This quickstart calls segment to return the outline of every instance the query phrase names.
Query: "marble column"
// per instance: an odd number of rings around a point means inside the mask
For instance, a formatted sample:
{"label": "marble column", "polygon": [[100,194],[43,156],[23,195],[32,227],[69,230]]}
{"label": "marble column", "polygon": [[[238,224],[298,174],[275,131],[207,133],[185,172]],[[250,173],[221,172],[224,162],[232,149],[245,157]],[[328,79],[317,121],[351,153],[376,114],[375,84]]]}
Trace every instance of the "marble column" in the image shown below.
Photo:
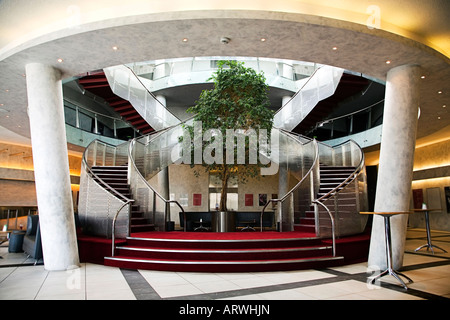
{"label": "marble column", "polygon": [[[381,146],[375,205],[374,212],[408,212],[410,208],[411,189],[419,102],[420,67],[416,65],[403,65],[390,70],[387,75]],[[374,215],[368,263],[369,267],[384,270],[387,265],[386,261],[384,228],[383,217]],[[393,266],[396,270],[402,267],[408,215],[391,216],[391,223]]]}
{"label": "marble column", "polygon": [[30,125],[36,190],[40,221],[41,235],[45,270],[66,270],[75,268],[79,266],[78,249],[75,228],[74,214],[71,191],[63,102],[62,85],[60,72],[53,67],[37,63],[26,64],[26,74],[28,105],[28,113]]}

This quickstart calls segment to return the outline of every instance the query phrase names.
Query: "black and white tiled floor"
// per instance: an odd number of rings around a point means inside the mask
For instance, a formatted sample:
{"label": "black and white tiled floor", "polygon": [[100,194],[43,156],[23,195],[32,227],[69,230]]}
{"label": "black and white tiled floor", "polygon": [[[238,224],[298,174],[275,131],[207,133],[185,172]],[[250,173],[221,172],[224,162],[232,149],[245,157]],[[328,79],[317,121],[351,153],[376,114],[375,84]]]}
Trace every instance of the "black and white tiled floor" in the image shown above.
{"label": "black and white tiled floor", "polygon": [[[367,268],[367,263],[363,263],[319,270],[307,270],[280,272],[236,273],[210,273],[172,272],[137,270],[126,270],[87,263],[83,263],[80,268],[69,271],[46,271],[41,263],[34,266],[34,260],[29,261],[23,253],[8,253],[7,242],[0,247],[0,300],[187,300],[251,300],[256,301],[279,300],[450,300],[450,254],[436,249],[434,255],[424,249],[419,252],[413,250],[426,242],[426,232],[421,229],[408,229],[403,272],[414,281],[405,291],[392,276],[384,276],[380,282],[373,285],[369,284],[367,278],[375,273]],[[450,252],[450,233],[446,232],[432,231],[433,243]]]}

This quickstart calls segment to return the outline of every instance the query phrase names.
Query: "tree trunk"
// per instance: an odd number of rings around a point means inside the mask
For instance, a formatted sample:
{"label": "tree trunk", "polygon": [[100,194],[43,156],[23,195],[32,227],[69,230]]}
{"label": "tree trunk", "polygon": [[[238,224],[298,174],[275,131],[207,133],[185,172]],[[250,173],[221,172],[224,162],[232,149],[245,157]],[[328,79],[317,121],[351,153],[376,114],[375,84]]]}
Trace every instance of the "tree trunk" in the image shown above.
{"label": "tree trunk", "polygon": [[224,164],[224,166],[222,178],[222,185],[221,194],[220,198],[219,211],[226,212],[227,210],[227,190],[229,174],[227,171],[227,169]]}

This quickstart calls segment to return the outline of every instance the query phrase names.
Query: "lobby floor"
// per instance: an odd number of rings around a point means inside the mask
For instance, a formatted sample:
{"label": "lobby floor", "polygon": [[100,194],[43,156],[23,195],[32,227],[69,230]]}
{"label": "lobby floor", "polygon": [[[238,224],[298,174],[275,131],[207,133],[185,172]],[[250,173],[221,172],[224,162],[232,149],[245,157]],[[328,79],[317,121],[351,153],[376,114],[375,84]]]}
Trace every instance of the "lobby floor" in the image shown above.
{"label": "lobby floor", "polygon": [[8,242],[3,243],[0,248],[0,300],[7,300],[234,300],[257,300],[261,303],[266,300],[440,300],[450,299],[450,232],[432,231],[432,243],[448,251],[447,254],[436,248],[434,254],[423,249],[417,253],[413,250],[426,242],[426,234],[424,229],[408,229],[406,247],[402,272],[413,280],[406,291],[392,276],[386,276],[372,286],[366,279],[378,271],[369,269],[366,263],[362,263],[326,269],[277,272],[239,273],[214,273],[170,272],[139,270],[126,270],[87,263],[83,263],[80,268],[68,271],[46,271],[41,263],[34,266],[34,260],[27,259],[25,253],[8,253]]}

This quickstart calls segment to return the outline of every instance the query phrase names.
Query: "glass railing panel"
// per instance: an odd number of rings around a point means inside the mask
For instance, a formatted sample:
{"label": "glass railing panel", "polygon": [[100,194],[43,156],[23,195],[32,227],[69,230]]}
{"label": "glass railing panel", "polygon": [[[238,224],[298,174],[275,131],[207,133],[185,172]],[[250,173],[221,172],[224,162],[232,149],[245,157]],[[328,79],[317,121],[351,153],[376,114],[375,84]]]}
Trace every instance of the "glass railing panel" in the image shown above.
{"label": "glass railing panel", "polygon": [[337,87],[343,72],[343,69],[328,66],[324,66],[319,69],[309,78],[305,82],[303,86],[286,105],[276,112],[274,119],[274,127],[291,131],[311,112],[318,102],[332,95]]}
{"label": "glass railing panel", "polygon": [[139,79],[137,75],[132,72],[132,70],[125,66],[121,65],[104,69],[108,81],[114,93],[122,98],[127,100],[132,104],[135,109],[147,123],[157,131],[180,123],[180,120],[175,116],[150,93],[143,83],[146,79]]}

